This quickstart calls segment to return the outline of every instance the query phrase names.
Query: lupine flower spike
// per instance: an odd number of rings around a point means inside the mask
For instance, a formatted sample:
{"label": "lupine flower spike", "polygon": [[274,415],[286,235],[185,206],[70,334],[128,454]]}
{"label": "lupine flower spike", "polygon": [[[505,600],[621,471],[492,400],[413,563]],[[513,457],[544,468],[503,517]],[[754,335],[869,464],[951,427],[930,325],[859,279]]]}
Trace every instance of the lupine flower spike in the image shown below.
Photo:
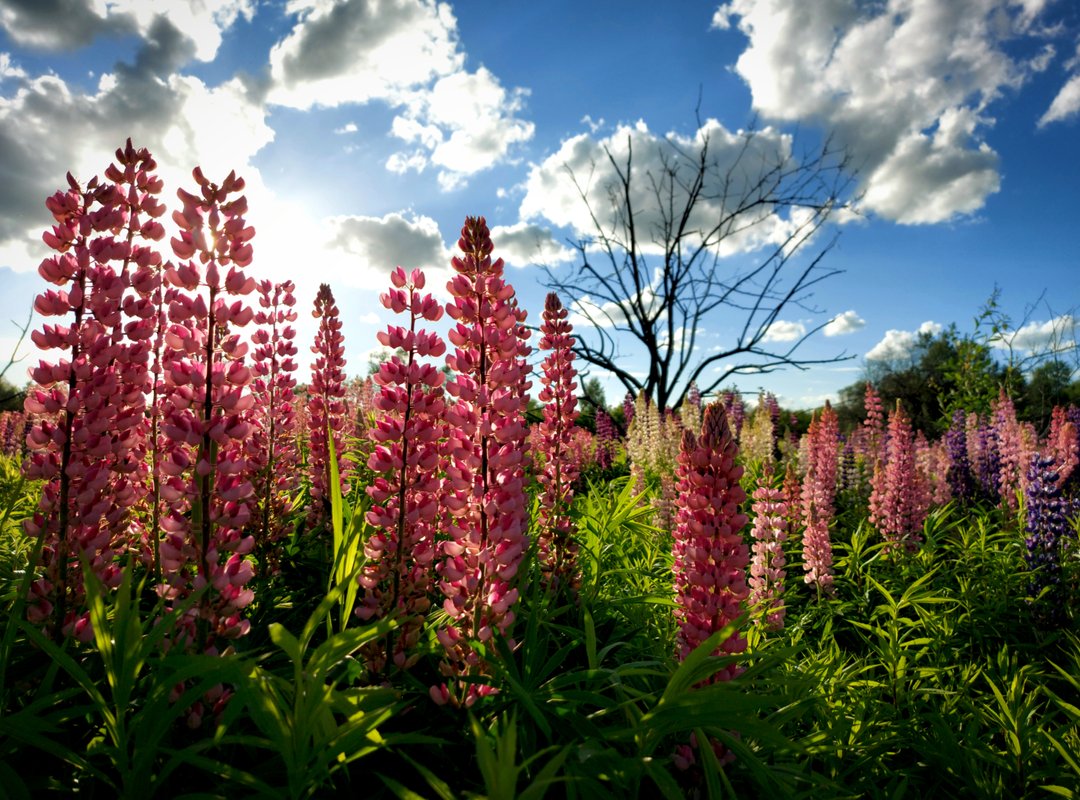
{"label": "lupine flower spike", "polygon": [[310,497],[311,501],[308,511],[308,525],[314,527],[324,523],[329,516],[330,490],[329,441],[332,436],[336,456],[342,497],[348,493],[348,461],[345,456],[344,433],[346,427],[344,338],[341,332],[342,325],[332,291],[328,284],[321,284],[312,315],[320,321],[312,351],[316,356],[312,366],[308,400]]}
{"label": "lupine flower spike", "polygon": [[546,298],[539,349],[551,352],[542,363],[540,402],[545,403],[543,421],[540,425],[539,448],[544,459],[544,466],[538,477],[541,488],[538,526],[538,557],[545,584],[556,591],[562,587],[575,588],[578,582],[577,565],[577,546],[572,537],[572,526],[569,513],[573,497],[573,484],[579,473],[579,462],[571,447],[577,413],[573,361],[571,326],[567,319],[568,314],[555,293],[549,293]]}
{"label": "lupine flower spike", "polygon": [[179,189],[183,209],[173,213],[181,235],[170,243],[180,263],[166,266],[169,327],[165,339],[162,432],[170,447],[162,459],[162,497],[170,508],[161,523],[164,534],[161,549],[163,597],[176,602],[208,584],[212,588],[180,623],[180,636],[201,651],[218,652],[220,643],[246,634],[251,624],[242,616],[254,595],[246,585],[255,572],[247,554],[254,548],[254,538],[243,533],[250,520],[253,490],[251,469],[245,443],[254,428],[248,417],[254,400],[246,389],[252,374],[244,362],[249,346],[236,330],[251,322],[255,314],[243,298],[255,289],[255,282],[243,272],[251,264],[253,230],[243,219],[248,207],[244,195],[230,197],[244,189],[244,181],[231,172],[220,185],[211,182],[196,168],[197,195]]}
{"label": "lupine flower spike", "polygon": [[363,595],[355,613],[364,622],[399,612],[399,626],[388,639],[375,642],[364,650],[370,672],[382,673],[390,663],[399,668],[409,668],[419,656],[414,651],[430,604],[440,488],[440,450],[444,436],[443,374],[425,359],[442,356],[447,348],[439,335],[417,328],[418,321],[437,322],[444,310],[431,294],[421,294],[426,278],[419,269],[407,276],[400,266],[391,273],[392,287],[380,297],[383,306],[397,313],[409,314],[409,328],[392,325],[378,335],[381,345],[399,352],[382,363],[373,379],[380,388],[375,398],[376,419],[368,435],[376,446],[367,464],[378,477],[367,490],[374,503],[366,518],[375,529],[365,544],[366,562],[358,579]]}
{"label": "lupine flower spike", "polygon": [[[493,247],[484,218],[467,218],[458,244],[462,254],[451,261],[456,274],[447,286],[452,299],[445,311],[456,322],[448,337],[455,349],[445,360],[454,373],[446,388],[453,400],[445,413],[449,430],[446,446],[446,480],[442,498],[447,511],[449,540],[443,542],[437,569],[444,608],[451,621],[437,633],[448,657],[442,668],[446,676],[484,674],[485,667],[470,641],[490,642],[496,632],[508,637],[519,592],[514,580],[528,545],[524,484],[526,428],[528,332],[524,325],[525,312],[518,308],[513,289],[503,278],[503,259],[491,260]],[[464,701],[467,705],[491,690],[488,686],[469,684]],[[453,698],[447,684],[431,688],[432,699],[443,704]]]}

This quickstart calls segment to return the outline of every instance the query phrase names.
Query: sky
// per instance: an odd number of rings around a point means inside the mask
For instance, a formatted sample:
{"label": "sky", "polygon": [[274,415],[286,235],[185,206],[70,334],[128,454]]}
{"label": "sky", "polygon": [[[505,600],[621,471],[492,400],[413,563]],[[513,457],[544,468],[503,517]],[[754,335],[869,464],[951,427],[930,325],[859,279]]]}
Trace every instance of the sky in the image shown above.
{"label": "sky", "polygon": [[[592,233],[588,213],[568,176],[575,175],[591,199],[602,198],[612,175],[603,153],[634,143],[635,167],[658,169],[666,140],[692,151],[707,133],[716,151],[753,128],[764,145],[802,157],[827,139],[850,157],[851,211],[835,215],[791,260],[793,269],[826,251],[820,265],[834,274],[774,322],[766,337],[780,348],[823,325],[796,353],[806,359],[848,358],[801,371],[741,375],[731,381],[746,394],[772,390],[788,408],[814,407],[860,377],[869,363],[906,358],[918,333],[954,324],[964,333],[996,287],[1011,324],[1003,338],[1020,354],[1076,338],[1080,271],[1080,5],[1073,0],[734,0],[722,4],[633,0],[442,3],[402,0],[0,0],[0,355],[10,353],[36,293],[46,287],[35,268],[48,253],[40,237],[51,221],[43,200],[64,185],[67,170],[83,181],[102,172],[126,137],[155,154],[169,205],[199,165],[212,181],[234,170],[246,180],[255,251],[251,275],[297,282],[298,308],[310,309],[320,282],[330,283],[342,314],[349,374],[365,374],[377,332],[394,319],[377,301],[396,265],[425,268],[429,285],[441,292],[464,217],[483,214],[531,324],[538,324],[545,296],[543,264],[561,278],[575,275],[578,242]],[[763,219],[765,233],[727,241],[717,269],[741,269],[761,258],[795,220],[779,210]],[[728,345],[741,319],[730,312],[707,322],[695,343],[703,355]],[[563,297],[582,337],[596,332],[581,313],[582,297]],[[314,321],[303,311],[297,329],[302,356],[314,335]],[[614,404],[625,392],[611,377],[591,367]],[[641,373],[640,355],[625,343],[619,359]],[[7,376],[19,382],[30,355]]]}

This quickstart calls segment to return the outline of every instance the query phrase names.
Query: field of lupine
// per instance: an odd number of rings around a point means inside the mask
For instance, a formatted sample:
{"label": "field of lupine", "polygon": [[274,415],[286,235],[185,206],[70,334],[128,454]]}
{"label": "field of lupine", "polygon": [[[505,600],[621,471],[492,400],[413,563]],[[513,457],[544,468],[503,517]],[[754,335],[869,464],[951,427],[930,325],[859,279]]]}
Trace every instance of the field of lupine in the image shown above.
{"label": "field of lupine", "polygon": [[[313,300],[319,331],[312,344],[296,342],[294,286],[260,280],[240,177],[211,182],[196,168],[193,187],[165,192],[150,154],[126,144],[98,180],[74,180],[45,202],[53,217],[36,310],[46,322],[30,333],[42,360],[31,368],[25,410],[0,416],[0,797],[492,797],[1077,797],[1080,792],[1080,548],[1080,409],[1058,409],[1045,433],[1021,422],[1004,392],[988,417],[958,412],[940,442],[914,434],[902,407],[885,409],[871,386],[862,427],[842,434],[828,405],[800,438],[771,396],[760,396],[751,412],[733,392],[663,412],[641,397],[596,413],[595,433],[576,425],[578,385],[566,308],[550,294],[538,321],[519,306],[482,218],[466,218],[445,305],[426,290],[424,273],[395,268],[380,302],[399,317],[378,339],[393,354],[369,378],[347,378],[339,309],[328,285]],[[165,244],[166,197],[175,194],[175,237]],[[310,384],[296,385],[300,360],[311,364]]]}

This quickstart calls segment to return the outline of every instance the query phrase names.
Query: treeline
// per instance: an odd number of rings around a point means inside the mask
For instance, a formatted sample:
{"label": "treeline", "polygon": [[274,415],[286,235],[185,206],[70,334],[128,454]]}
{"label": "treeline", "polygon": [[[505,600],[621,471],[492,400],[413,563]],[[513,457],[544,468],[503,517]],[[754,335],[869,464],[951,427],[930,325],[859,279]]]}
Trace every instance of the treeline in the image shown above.
{"label": "treeline", "polygon": [[909,414],[914,427],[928,435],[940,435],[947,429],[952,413],[958,409],[986,414],[1002,387],[1012,400],[1020,420],[1032,423],[1041,434],[1048,430],[1053,406],[1080,405],[1080,382],[1071,358],[1075,350],[1051,352],[1004,360],[995,357],[992,338],[960,333],[954,325],[935,334],[925,332],[919,335],[909,359],[903,362],[868,362],[863,378],[840,390],[836,409],[842,430],[851,430],[865,418],[864,399],[867,382],[873,383],[886,408],[893,407],[898,399]]}

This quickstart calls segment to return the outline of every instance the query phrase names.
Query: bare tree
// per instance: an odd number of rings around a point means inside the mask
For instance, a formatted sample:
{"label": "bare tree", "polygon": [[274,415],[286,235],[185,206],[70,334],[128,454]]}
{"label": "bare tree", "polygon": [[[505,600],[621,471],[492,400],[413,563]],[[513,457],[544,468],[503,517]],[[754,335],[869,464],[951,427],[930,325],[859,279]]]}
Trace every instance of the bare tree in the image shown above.
{"label": "bare tree", "polygon": [[[732,375],[768,373],[786,367],[800,369],[844,359],[844,355],[818,360],[799,359],[795,351],[828,320],[785,341],[770,331],[787,309],[820,312],[806,305],[813,286],[840,271],[821,266],[831,240],[811,260],[793,261],[837,211],[852,208],[849,193],[853,181],[846,154],[827,141],[809,157],[793,157],[789,139],[769,129],[730,134],[716,123],[702,125],[692,141],[672,136],[656,140],[644,167],[635,162],[634,142],[610,140],[586,170],[563,165],[591,219],[591,233],[574,243],[580,260],[573,270],[545,268],[548,287],[572,300],[572,308],[589,323],[576,326],[578,357],[614,375],[633,394],[643,391],[662,408],[679,406],[692,380],[708,395]],[[718,349],[703,354],[694,350],[708,324],[738,321],[737,335]],[[648,375],[639,378],[621,345],[627,332],[648,356]]]}

